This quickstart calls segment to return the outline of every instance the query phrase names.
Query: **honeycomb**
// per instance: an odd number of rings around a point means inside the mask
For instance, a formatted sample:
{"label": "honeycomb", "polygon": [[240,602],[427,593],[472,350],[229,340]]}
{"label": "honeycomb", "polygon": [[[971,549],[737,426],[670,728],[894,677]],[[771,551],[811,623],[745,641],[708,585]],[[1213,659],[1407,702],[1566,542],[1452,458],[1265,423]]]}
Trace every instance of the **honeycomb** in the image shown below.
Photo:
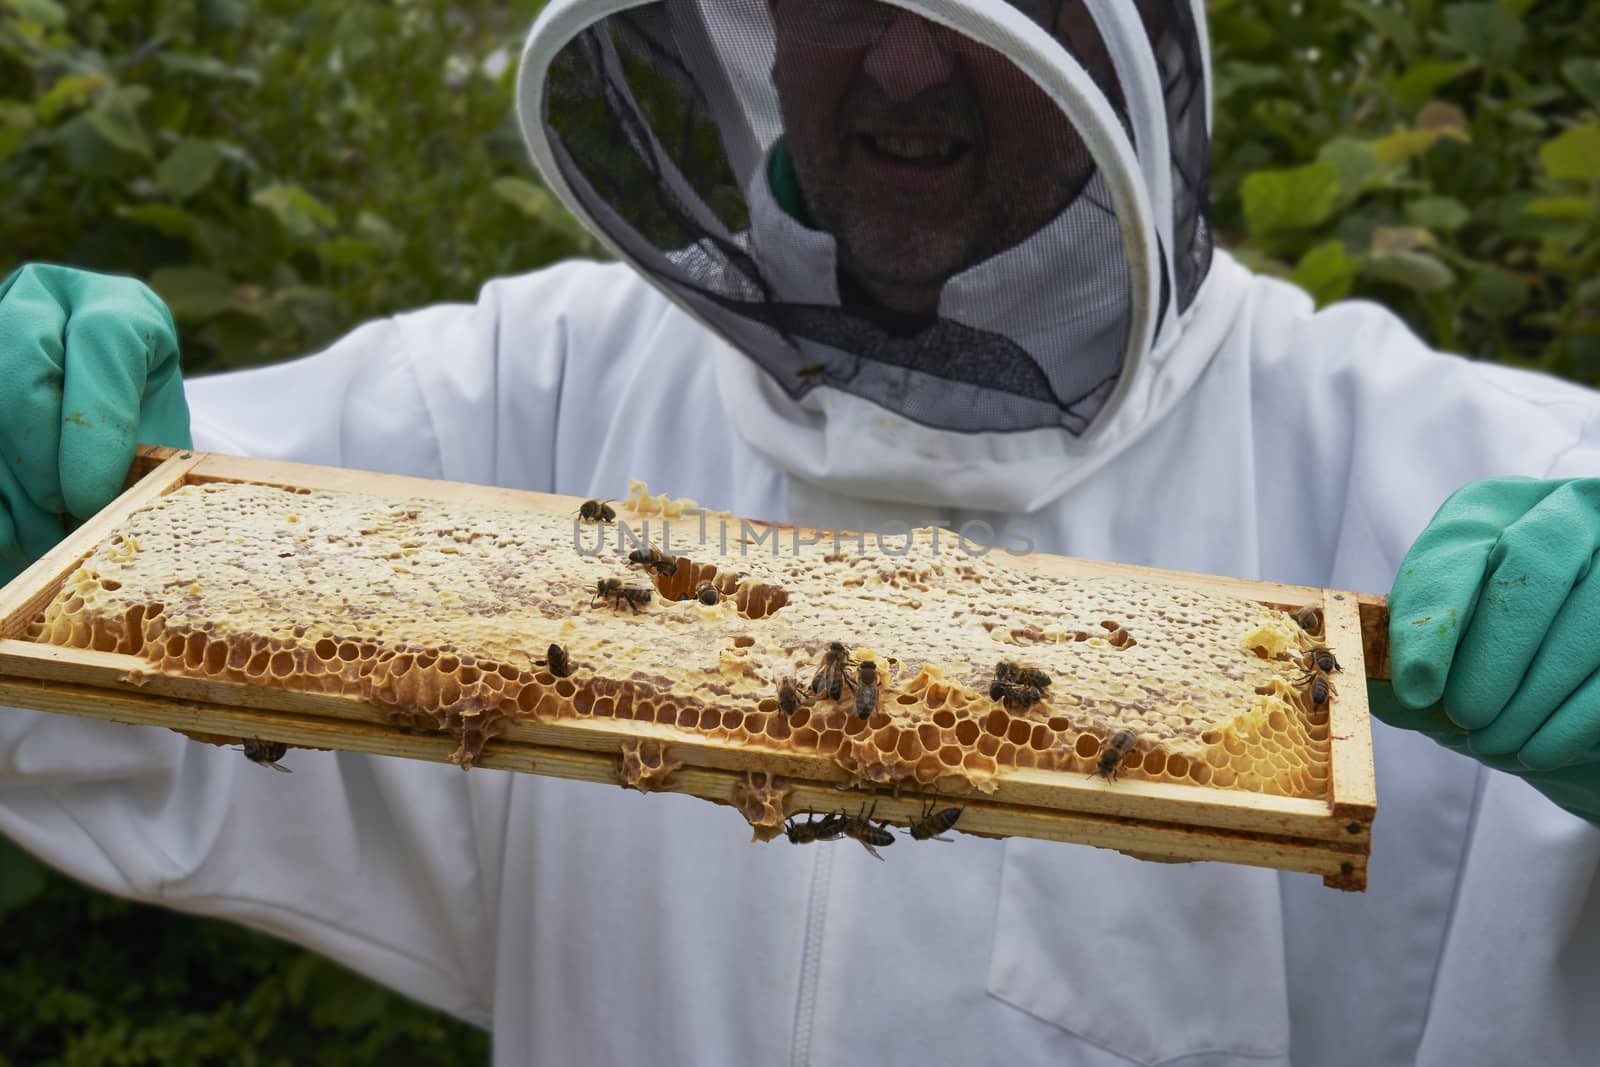
{"label": "honeycomb", "polygon": [[[1330,784],[1327,708],[1312,708],[1300,656],[1317,642],[1284,611],[1254,602],[1122,577],[1072,578],[1031,574],[954,548],[948,532],[919,531],[879,546],[870,538],[806,542],[788,530],[718,523],[701,539],[706,513],[664,504],[639,485],[618,512],[632,531],[667,546],[678,566],[670,576],[626,566],[634,541],[568,514],[214,482],[184,487],[132,514],[65,582],[35,635],[44,643],[142,656],[151,672],[364,698],[402,724],[446,731],[457,743],[452,759],[469,768],[487,742],[520,720],[631,719],[736,749],[830,759],[861,784],[992,792],[997,778],[1022,767],[1092,776],[1103,746],[1121,729],[1137,736],[1117,777],[1325,799]],[[854,662],[874,661],[880,681],[876,710],[863,720],[849,689],[780,707],[779,686],[792,677],[803,698],[831,643],[847,645]],[[619,755],[619,778],[638,789],[660,788],[679,764],[662,745],[629,741]],[[1037,703],[995,701],[989,691],[1000,659],[1047,671],[1051,682]],[[782,779],[750,778],[735,801],[761,830],[782,824]],[[642,606],[597,594],[608,578],[654,593]],[[708,581],[721,596],[711,605],[694,595]],[[675,515],[681,523],[663,540],[660,522]],[[550,645],[562,645],[567,663],[551,664]]]}

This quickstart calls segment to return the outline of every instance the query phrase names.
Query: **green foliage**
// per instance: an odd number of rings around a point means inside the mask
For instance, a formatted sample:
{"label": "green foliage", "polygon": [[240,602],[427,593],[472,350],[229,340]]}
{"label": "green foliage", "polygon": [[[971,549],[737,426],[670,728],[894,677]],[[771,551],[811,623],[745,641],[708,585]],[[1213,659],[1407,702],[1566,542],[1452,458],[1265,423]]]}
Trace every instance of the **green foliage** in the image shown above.
{"label": "green foliage", "polygon": [[[511,121],[511,65],[521,32],[543,0],[0,0],[0,273],[39,258],[138,275],[152,282],[178,317],[188,372],[279,360],[314,350],[365,319],[441,300],[470,299],[484,280],[597,249],[531,174]],[[1210,0],[1216,79],[1215,222],[1222,241],[1253,266],[1292,278],[1323,303],[1353,295],[1376,298],[1400,311],[1431,343],[1475,357],[1532,365],[1600,385],[1600,26],[1585,0]],[[410,1005],[319,959],[240,929],[110,900],[70,884],[0,841],[0,1065],[477,1064],[487,1061],[484,1035]],[[635,89],[664,108],[672,96]]]}
{"label": "green foliage", "polygon": [[1371,297],[1396,309],[1433,345],[1470,356],[1535,367],[1600,386],[1600,27],[1587,0],[1510,0],[1447,3],[1429,0],[1210,0],[1216,76],[1215,220],[1222,240],[1253,267],[1294,279],[1324,303],[1349,296]]}
{"label": "green foliage", "polygon": [[511,91],[517,42],[541,0],[516,3],[310,0],[0,0],[0,276],[21,262],[44,259],[143,276],[167,300],[179,322],[187,371],[251,365],[315,350],[367,318],[442,300],[470,299],[487,279],[598,249],[533,180],[512,118]]}
{"label": "green foliage", "polygon": [[0,942],[7,947],[0,975],[0,1067],[299,1067],[463,1067],[488,1063],[488,1034],[421,1008],[317,956],[227,923],[193,918],[96,894],[45,868],[0,837]]}

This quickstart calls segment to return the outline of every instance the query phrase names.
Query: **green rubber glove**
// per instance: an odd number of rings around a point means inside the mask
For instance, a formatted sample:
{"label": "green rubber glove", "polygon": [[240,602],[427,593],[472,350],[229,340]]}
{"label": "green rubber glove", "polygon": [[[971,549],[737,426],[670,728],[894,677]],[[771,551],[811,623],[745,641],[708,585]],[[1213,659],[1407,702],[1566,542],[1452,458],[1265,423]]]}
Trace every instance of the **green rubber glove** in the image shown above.
{"label": "green rubber glove", "polygon": [[188,411],[182,387],[176,332],[169,310],[149,288],[135,280],[46,265],[29,265],[16,270],[0,284],[0,584],[4,584],[63,537],[71,522],[88,518],[112,500],[120,490],[138,443],[191,448]]}
{"label": "green rubber glove", "polygon": [[1392,688],[1379,682],[1368,687],[1374,714],[1392,725],[1414,729],[1489,766],[1521,776],[1566,809],[1600,825],[1600,569],[1595,566],[1600,544],[1600,479],[1538,480],[1502,477],[1473,483],[1451,495],[1408,552],[1389,598]]}

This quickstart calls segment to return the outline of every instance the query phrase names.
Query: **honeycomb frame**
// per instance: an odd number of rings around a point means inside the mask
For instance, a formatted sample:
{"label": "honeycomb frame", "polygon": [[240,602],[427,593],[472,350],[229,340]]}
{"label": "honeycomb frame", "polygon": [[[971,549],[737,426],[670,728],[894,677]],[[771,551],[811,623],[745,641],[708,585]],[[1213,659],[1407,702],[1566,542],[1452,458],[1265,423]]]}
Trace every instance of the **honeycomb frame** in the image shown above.
{"label": "honeycomb frame", "polygon": [[[1263,739],[1230,732],[1199,758],[1141,739],[1113,784],[1091,773],[1111,725],[1083,707],[1062,714],[1054,690],[1046,709],[1013,712],[989,699],[975,670],[998,654],[1031,662],[1063,644],[1152,655],[1157,635],[1129,620],[1105,619],[1047,634],[1048,626],[990,627],[995,646],[971,657],[965,678],[854,640],[856,655],[885,658],[881,711],[862,721],[844,703],[780,714],[770,666],[750,667],[763,650],[760,636],[719,653],[730,679],[751,676],[770,691],[742,712],[703,701],[690,720],[619,717],[649,692],[617,666],[628,657],[615,647],[597,664],[584,652],[571,678],[538,677],[524,716],[485,717],[489,680],[504,689],[527,683],[529,669],[488,656],[460,703],[470,708],[453,724],[381,701],[352,699],[348,681],[289,690],[261,684],[298,649],[287,633],[259,671],[229,660],[199,627],[165,629],[166,666],[132,655],[129,642],[101,630],[43,649],[20,640],[59,593],[89,579],[78,563],[111,546],[114,528],[138,509],[183,487],[238,483],[311,498],[324,491],[386,497],[403,517],[411,500],[526,510],[571,518],[580,502],[563,497],[194,453],[147,450],[138,465],[151,473],[0,595],[0,699],[63,711],[59,682],[90,689],[65,699],[77,713],[170,724],[177,706],[188,712],[188,732],[415,756],[691,793],[740,809],[763,839],[781,833],[782,816],[839,806],[841,785],[875,792],[880,816],[905,825],[933,795],[964,807],[959,830],[996,836],[1016,834],[1095,844],[1153,858],[1212,858],[1321,873],[1331,886],[1362,888],[1375,803],[1362,679],[1373,605],[1350,594],[1038,556],[1004,561],[1024,586],[1035,576],[1159,583],[1208,595],[1240,596],[1278,612],[1309,602],[1322,609],[1327,642],[1346,667],[1324,720],[1291,711],[1297,692],[1262,694],[1261,725],[1311,734],[1318,765],[1304,768],[1293,796],[1217,788],[1243,776],[1234,767],[1264,766]],[[682,609],[683,618],[734,614],[748,624],[800,616],[805,604],[696,547],[672,578],[653,576],[656,595],[647,615],[681,607],[671,596],[711,580],[723,603]],[[914,566],[884,580],[886,560],[869,555],[829,561],[846,580],[913,599],[938,599]],[[369,661],[381,640],[318,638],[333,664]],[[638,488],[618,513],[639,521],[679,505]],[[579,649],[584,621],[616,609],[574,605],[574,616],[549,631]],[[820,633],[785,665],[802,673],[834,634]],[[386,662],[467,651],[409,648],[391,641]],[[821,540],[816,532],[746,523],[747,528]],[[769,792],[781,782],[779,803],[749,801]],[[1010,595],[989,585],[978,601]],[[928,712],[921,723],[902,718],[906,710]],[[1297,648],[1285,647],[1276,656],[1292,664]],[[1266,689],[1284,689],[1282,668]]]}

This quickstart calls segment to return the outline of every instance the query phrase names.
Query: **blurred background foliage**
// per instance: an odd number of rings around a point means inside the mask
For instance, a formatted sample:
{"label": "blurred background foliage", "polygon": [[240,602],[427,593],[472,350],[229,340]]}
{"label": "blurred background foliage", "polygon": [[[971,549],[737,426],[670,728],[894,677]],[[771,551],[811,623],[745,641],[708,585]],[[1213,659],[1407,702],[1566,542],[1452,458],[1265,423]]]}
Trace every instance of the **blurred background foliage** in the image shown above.
{"label": "blurred background foliage", "polygon": [[[0,0],[0,276],[24,261],[49,260],[145,277],[175,310],[189,373],[256,364],[311,352],[365,319],[436,301],[469,299],[487,278],[598,250],[530,174],[511,120],[511,84],[518,41],[543,0]],[[1585,0],[1209,0],[1216,83],[1214,218],[1221,241],[1253,267],[1293,278],[1324,303],[1353,295],[1393,306],[1432,344],[1473,357],[1536,367],[1600,386],[1600,25]],[[241,929],[110,900],[77,887],[0,843],[0,1065],[484,1064],[484,1035],[415,1007],[324,961]]]}

